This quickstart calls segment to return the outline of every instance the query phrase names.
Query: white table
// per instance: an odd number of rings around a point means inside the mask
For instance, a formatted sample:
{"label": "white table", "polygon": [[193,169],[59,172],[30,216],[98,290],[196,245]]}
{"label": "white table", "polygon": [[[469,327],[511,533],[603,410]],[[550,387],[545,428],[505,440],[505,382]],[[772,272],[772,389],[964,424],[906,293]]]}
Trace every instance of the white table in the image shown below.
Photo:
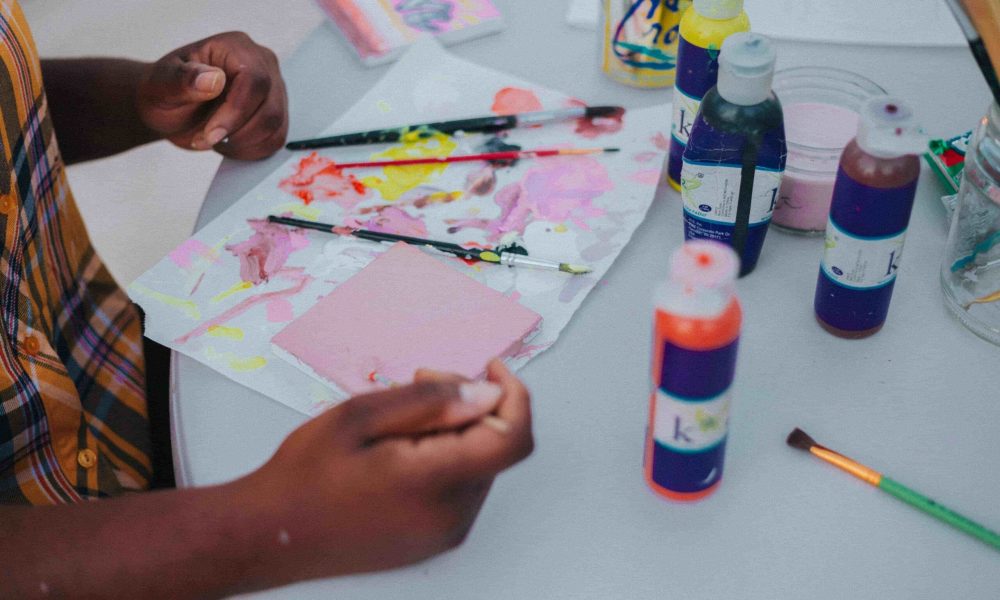
{"label": "white table", "polygon": [[[499,478],[468,541],[456,551],[414,567],[381,574],[307,583],[263,594],[270,598],[443,599],[447,598],[700,599],[735,598],[1000,598],[1000,553],[787,446],[783,438],[794,426],[991,526],[1000,529],[1000,444],[996,443],[1000,419],[1000,350],[972,335],[946,313],[937,277],[946,231],[937,179],[925,168],[887,326],[878,335],[863,341],[842,341],[822,332],[813,320],[812,303],[822,240],[770,233],[757,271],[738,284],[746,315],[736,385],[737,392],[724,481],[715,496],[691,506],[668,503],[647,490],[640,471],[647,414],[651,291],[665,272],[664,256],[682,239],[680,199],[673,191],[662,191],[641,228],[554,346],[521,372],[533,392],[537,450],[530,459]],[[305,417],[182,356],[175,362],[173,410],[176,460],[182,485],[203,485],[229,480],[258,467]],[[670,100],[670,91],[640,92],[608,82],[599,72],[595,39],[563,23],[563,2],[499,1],[510,25],[504,33],[453,47],[455,53],[597,103],[619,103],[635,108]],[[912,101],[931,135],[946,137],[971,127],[986,109],[987,95],[968,50],[831,46],[779,42],[779,66],[827,65],[853,69]],[[283,68],[290,90],[293,139],[319,132],[379,78],[386,68],[362,69],[331,29],[324,25],[313,32]],[[262,163],[224,162],[203,206],[199,224],[207,223],[286,158],[282,154]]]}

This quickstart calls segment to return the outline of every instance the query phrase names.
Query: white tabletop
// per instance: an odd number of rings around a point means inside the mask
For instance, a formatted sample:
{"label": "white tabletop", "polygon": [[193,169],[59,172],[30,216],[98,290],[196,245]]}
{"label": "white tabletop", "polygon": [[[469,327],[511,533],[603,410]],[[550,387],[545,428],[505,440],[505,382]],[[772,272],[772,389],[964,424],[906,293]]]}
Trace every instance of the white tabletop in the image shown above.
{"label": "white tabletop", "polygon": [[[682,241],[680,198],[662,189],[642,227],[551,349],[530,363],[521,373],[533,392],[537,450],[531,458],[499,478],[468,541],[454,552],[413,567],[379,574],[308,583],[263,594],[270,598],[442,599],[447,598],[643,599],[792,598],[1000,598],[1000,553],[785,445],[784,438],[795,426],[981,522],[1000,530],[999,349],[979,339],[950,317],[942,303],[938,272],[946,231],[938,180],[924,169],[887,325],[878,335],[862,341],[844,341],[826,334],[815,324],[811,307],[823,241],[770,232],[757,270],[738,284],[745,315],[725,476],[718,492],[693,505],[670,504],[647,489],[640,470],[648,399],[651,292],[665,273],[664,255]],[[173,419],[176,460],[183,486],[227,481],[258,467],[305,417],[182,356],[175,361]],[[452,47],[456,54],[597,103],[638,107],[669,101],[670,91],[639,91],[613,84],[600,75],[595,37],[565,24],[563,2],[497,1],[509,22],[505,32]],[[966,48],[886,48],[780,42],[778,66],[825,65],[852,69],[912,101],[930,134],[945,138],[972,127],[985,111],[988,95]],[[293,138],[319,133],[379,78],[386,68],[363,69],[331,28],[322,25],[283,67],[290,90]],[[224,162],[205,201],[198,225],[207,223],[287,157],[281,155],[261,163]]]}

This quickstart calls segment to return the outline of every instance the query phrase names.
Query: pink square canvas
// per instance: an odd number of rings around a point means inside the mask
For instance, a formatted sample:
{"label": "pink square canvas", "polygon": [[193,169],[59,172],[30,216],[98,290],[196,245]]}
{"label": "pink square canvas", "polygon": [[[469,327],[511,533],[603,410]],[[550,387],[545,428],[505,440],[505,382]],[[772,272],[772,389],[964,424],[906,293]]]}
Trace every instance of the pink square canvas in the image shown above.
{"label": "pink square canvas", "polygon": [[517,353],[527,339],[537,331],[542,317],[513,300],[409,245],[397,243],[272,337],[272,348],[276,353],[319,378],[350,394],[363,393],[389,384],[410,382],[416,369],[423,367],[456,373],[471,378],[481,377],[487,362],[494,357],[507,358]]}

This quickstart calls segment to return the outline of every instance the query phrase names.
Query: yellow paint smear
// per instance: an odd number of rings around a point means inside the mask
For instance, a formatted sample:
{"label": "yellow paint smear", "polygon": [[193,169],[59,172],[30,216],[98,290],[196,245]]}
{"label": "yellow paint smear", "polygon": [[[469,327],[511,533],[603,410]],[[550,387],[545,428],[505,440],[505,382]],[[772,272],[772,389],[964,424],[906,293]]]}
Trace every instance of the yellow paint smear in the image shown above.
{"label": "yellow paint smear", "polygon": [[[383,167],[383,177],[373,176],[362,178],[361,182],[367,187],[377,190],[385,201],[395,201],[409,191],[426,183],[446,169],[448,164],[392,166]],[[396,160],[431,157],[445,157],[450,155],[458,146],[450,136],[436,133],[426,138],[418,138],[420,132],[411,132],[404,135],[404,143],[390,148],[384,152],[373,154],[370,160]]]}
{"label": "yellow paint smear", "polygon": [[554,229],[552,230],[558,233],[564,233],[568,231],[568,228],[565,224],[561,223],[552,228]]}
{"label": "yellow paint smear", "polygon": [[247,372],[257,370],[263,367],[267,364],[267,360],[263,357],[259,356],[254,356],[247,358],[233,358],[229,361],[229,365],[232,370],[239,372]]}
{"label": "yellow paint smear", "polygon": [[244,332],[242,329],[220,325],[212,325],[207,330],[207,334],[213,337],[242,341],[244,338]]}
{"label": "yellow paint smear", "polygon": [[165,294],[149,288],[140,284],[132,283],[130,289],[162,303],[180,310],[193,320],[201,320],[201,315],[200,310],[195,302]]}
{"label": "yellow paint smear", "polygon": [[279,215],[286,213],[291,213],[295,216],[302,219],[312,221],[319,221],[322,214],[320,209],[314,205],[305,205],[300,202],[296,203],[287,203],[272,207],[271,213]]}
{"label": "yellow paint smear", "polygon": [[260,356],[242,357],[230,352],[224,352],[220,353],[211,347],[206,347],[204,351],[205,356],[211,360],[215,360],[226,361],[230,369],[237,372],[247,372],[257,370],[265,366],[268,362],[265,358]]}
{"label": "yellow paint smear", "polygon": [[240,281],[227,290],[219,293],[211,299],[211,303],[218,303],[235,294],[252,288],[253,286],[252,282],[244,281]]}

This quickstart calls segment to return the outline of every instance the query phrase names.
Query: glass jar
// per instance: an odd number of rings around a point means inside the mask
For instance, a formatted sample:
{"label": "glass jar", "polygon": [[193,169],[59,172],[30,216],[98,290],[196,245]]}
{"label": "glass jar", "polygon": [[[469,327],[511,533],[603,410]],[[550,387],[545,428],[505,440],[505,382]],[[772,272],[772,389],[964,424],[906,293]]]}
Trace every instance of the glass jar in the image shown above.
{"label": "glass jar", "polygon": [[862,102],[873,96],[887,94],[883,88],[863,76],[841,69],[821,67],[799,67],[776,71],[773,88],[783,107],[788,154],[782,184],[772,217],[772,226],[784,231],[808,235],[819,235],[825,231],[840,157],[845,146],[856,134],[859,110]]}
{"label": "glass jar", "polygon": [[956,201],[941,271],[942,286],[946,305],[967,328],[992,343],[1000,345],[1000,105],[993,103],[988,113],[981,121],[973,137],[966,155],[963,176]]}

